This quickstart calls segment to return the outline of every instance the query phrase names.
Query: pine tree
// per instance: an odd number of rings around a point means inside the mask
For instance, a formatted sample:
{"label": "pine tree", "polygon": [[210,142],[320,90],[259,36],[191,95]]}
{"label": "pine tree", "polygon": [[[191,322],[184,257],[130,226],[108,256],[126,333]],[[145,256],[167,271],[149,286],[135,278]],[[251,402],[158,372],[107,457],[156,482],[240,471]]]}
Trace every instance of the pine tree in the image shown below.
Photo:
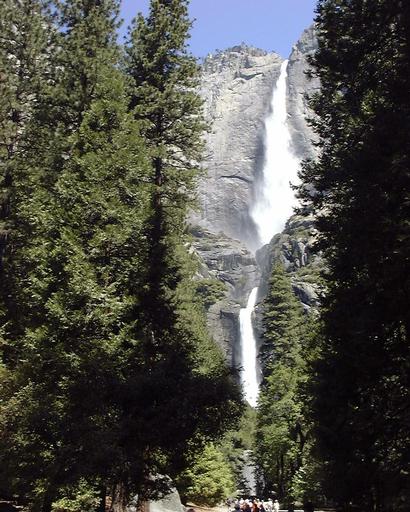
{"label": "pine tree", "polygon": [[296,364],[300,353],[300,343],[302,316],[302,307],[292,290],[290,279],[281,264],[278,263],[274,265],[269,282],[269,291],[263,303],[263,333],[261,355],[266,362],[282,361],[289,366]]}
{"label": "pine tree", "polygon": [[[139,16],[131,31],[127,48],[126,71],[131,80],[131,97],[130,108],[136,118],[142,125],[142,133],[150,152],[151,214],[145,225],[147,248],[144,266],[144,286],[139,310],[140,326],[144,347],[144,374],[148,400],[144,402],[141,413],[145,419],[145,410],[151,411],[153,400],[156,406],[145,421],[151,430],[150,450],[144,451],[147,467],[155,467],[156,447],[161,453],[165,472],[173,477],[184,464],[176,454],[188,454],[195,446],[224,432],[238,413],[238,392],[231,379],[220,352],[209,337],[206,328],[202,303],[195,295],[196,288],[193,279],[197,264],[187,252],[186,216],[193,199],[203,145],[202,139],[205,126],[202,116],[202,101],[198,95],[199,75],[198,65],[187,49],[187,40],[191,23],[188,18],[187,0],[152,0],[148,18]],[[157,425],[167,423],[167,428],[152,431],[151,420]],[[164,385],[168,388],[169,397],[163,394]]]}
{"label": "pine tree", "polygon": [[50,37],[48,33],[51,29],[47,8],[47,2],[40,0],[20,0],[16,1],[4,0],[0,7],[0,65],[1,69],[0,80],[0,152],[1,174],[1,222],[0,259],[5,247],[5,242],[10,230],[8,220],[13,192],[13,159],[18,152],[23,152],[25,148],[23,140],[27,123],[31,116],[47,76],[49,62],[47,48],[50,42]]}
{"label": "pine tree", "polygon": [[307,339],[306,330],[307,319],[303,315],[302,307],[294,295],[289,277],[281,264],[276,264],[273,269],[269,285],[269,292],[263,304],[263,329],[261,354],[264,365],[264,376],[260,396],[258,402],[256,440],[257,463],[260,467],[266,492],[276,491],[282,499],[293,500],[290,489],[293,477],[302,465],[307,435],[307,422],[304,416],[306,404],[302,398],[302,386],[306,380],[306,367],[303,357],[304,345]]}
{"label": "pine tree", "polygon": [[404,510],[410,494],[408,483],[409,460],[408,415],[410,360],[408,338],[410,318],[408,312],[409,268],[409,137],[410,110],[409,63],[409,6],[403,1],[354,2],[342,0],[321,0],[318,6],[319,49],[313,61],[315,72],[322,84],[321,92],[311,102],[317,116],[314,125],[319,136],[320,158],[304,166],[301,194],[307,204],[313,204],[320,233],[320,244],[328,263],[327,285],[328,290],[322,315],[324,344],[321,358],[316,368],[317,378],[314,407],[319,453],[325,465],[324,481],[328,494],[349,509],[351,503],[363,510]]}
{"label": "pine tree", "polygon": [[147,162],[136,122],[129,113],[125,81],[117,66],[119,59],[115,30],[116,2],[80,1],[64,2],[61,21],[65,28],[54,56],[58,61],[55,78],[47,99],[30,122],[30,133],[49,136],[45,143],[40,139],[25,157],[31,174],[19,183],[19,200],[15,214],[21,226],[18,245],[14,246],[14,284],[18,309],[10,312],[4,335],[18,354],[2,392],[1,471],[11,490],[31,501],[33,510],[49,511],[60,490],[85,478],[95,486],[109,487],[115,481],[122,461],[123,421],[121,401],[130,382],[127,377],[128,366],[135,363],[131,349],[138,341],[134,314],[143,241],[141,231],[145,212],[149,211],[145,181]]}
{"label": "pine tree", "polygon": [[[123,510],[132,492],[146,499],[169,487],[169,479],[160,475],[174,476],[181,469],[193,450],[224,432],[239,412],[239,394],[221,354],[207,334],[202,303],[195,298],[194,261],[187,253],[184,220],[187,209],[186,198],[192,196],[195,171],[193,160],[199,146],[179,155],[176,141],[164,141],[162,148],[149,143],[144,120],[131,110],[128,82],[120,70],[116,35],[118,4],[115,0],[69,0],[56,3],[55,12],[60,29],[50,50],[53,64],[46,85],[25,130],[30,140],[29,150],[15,162],[21,176],[15,183],[14,217],[17,226],[6,284],[11,288],[2,326],[3,345],[11,347],[1,370],[0,439],[1,479],[10,491],[26,499],[33,511],[49,512],[54,501],[64,502],[67,492],[78,501],[78,492],[86,488],[85,500],[113,493],[113,510]],[[155,165],[159,161],[170,177],[180,164],[184,178],[167,187],[156,181]],[[191,111],[184,122],[183,107],[174,122],[185,137],[187,126],[201,126],[200,115],[194,125],[195,111]],[[195,105],[200,105],[195,92],[182,89],[178,91]],[[175,151],[171,167],[162,153]],[[164,117],[174,108],[163,105]],[[192,132],[192,140],[199,140],[201,134]]]}
{"label": "pine tree", "polygon": [[[42,97],[49,78],[51,64],[49,48],[53,42],[54,29],[48,9],[48,2],[37,0],[21,0],[17,1],[5,0],[0,7],[0,136],[0,308],[1,326],[9,321],[9,312],[17,307],[13,287],[14,259],[13,250],[19,242],[19,231],[25,228],[18,223],[16,212],[20,198],[20,190],[30,171],[24,163],[32,144],[28,126]],[[13,358],[12,350],[3,345],[7,357]]]}
{"label": "pine tree", "polygon": [[235,493],[235,485],[233,472],[229,464],[221,450],[213,444],[208,444],[189,469],[185,470],[179,477],[177,484],[180,494],[182,490],[183,502],[192,502],[200,506],[216,506],[224,502]]}
{"label": "pine tree", "polygon": [[[195,191],[195,182],[203,147],[202,139],[204,127],[201,108],[202,103],[197,90],[199,83],[199,68],[194,57],[187,52],[186,43],[191,25],[188,17],[187,0],[160,1],[153,0],[148,18],[138,17],[130,35],[130,40],[127,50],[127,71],[132,80],[132,93],[131,107],[137,119],[143,123],[143,135],[151,151],[152,169],[150,179],[154,186],[152,197],[152,216],[147,226],[147,237],[151,240],[147,259],[147,281],[149,288],[144,298],[144,309],[147,314],[147,325],[161,333],[166,327],[161,321],[174,323],[167,311],[169,306],[164,299],[164,287],[173,290],[182,278],[177,254],[184,243],[185,219]],[[163,315],[148,316],[157,311],[164,311]]]}
{"label": "pine tree", "polygon": [[[25,273],[23,268],[19,268],[18,249],[32,234],[19,216],[19,209],[27,199],[27,195],[23,192],[29,181],[35,179],[27,163],[28,156],[31,151],[32,141],[29,126],[42,99],[49,80],[51,67],[51,52],[55,32],[49,11],[47,1],[27,0],[12,1],[6,0],[0,4],[0,183],[1,190],[0,209],[0,388],[0,409],[1,441],[5,440],[10,445],[11,434],[9,424],[15,413],[17,399],[8,401],[16,385],[15,367],[19,359],[24,357],[24,352],[20,352],[21,344],[17,340],[23,331],[26,324],[26,304],[22,304],[20,300],[24,287]],[[0,479],[0,493],[4,496],[11,495],[13,491],[27,488],[25,477],[17,477],[9,467],[2,464],[2,473]],[[15,469],[20,464],[13,456],[9,459]],[[25,468],[23,462],[20,473],[24,474]],[[20,395],[24,396],[24,389],[20,389]]]}

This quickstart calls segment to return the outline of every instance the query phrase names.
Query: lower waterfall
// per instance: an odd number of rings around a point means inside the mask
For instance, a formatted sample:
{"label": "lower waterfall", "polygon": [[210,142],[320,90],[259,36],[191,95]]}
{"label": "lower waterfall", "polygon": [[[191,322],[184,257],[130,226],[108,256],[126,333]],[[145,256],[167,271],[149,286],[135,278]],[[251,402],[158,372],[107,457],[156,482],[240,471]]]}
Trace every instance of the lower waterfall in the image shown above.
{"label": "lower waterfall", "polygon": [[[291,150],[291,137],[287,122],[287,67],[288,63],[286,59],[281,65],[280,75],[273,89],[271,104],[271,110],[265,121],[265,159],[262,178],[256,191],[254,204],[251,210],[251,215],[257,227],[259,240],[259,247],[268,244],[274,235],[282,231],[296,204],[295,196],[290,183],[296,183],[299,166],[299,162]],[[250,294],[246,308],[241,308],[240,315],[242,381],[245,397],[249,404],[254,408],[257,404],[260,379],[257,352],[257,344],[252,324],[252,314],[256,303],[258,288],[254,288]]]}
{"label": "lower waterfall", "polygon": [[242,367],[241,378],[246,400],[252,407],[256,407],[259,389],[259,384],[257,364],[257,353],[256,342],[252,322],[252,314],[256,303],[258,287],[255,287],[251,292],[248,300],[247,307],[240,310],[239,321],[240,319],[241,345],[241,355]]}

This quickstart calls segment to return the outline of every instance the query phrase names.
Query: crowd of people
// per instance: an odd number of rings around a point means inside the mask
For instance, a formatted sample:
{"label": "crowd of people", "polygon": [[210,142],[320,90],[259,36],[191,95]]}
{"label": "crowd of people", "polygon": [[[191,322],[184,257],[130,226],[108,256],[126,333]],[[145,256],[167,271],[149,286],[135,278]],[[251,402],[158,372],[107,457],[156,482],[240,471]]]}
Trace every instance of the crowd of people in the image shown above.
{"label": "crowd of people", "polygon": [[235,499],[235,501],[229,505],[231,505],[231,509],[236,512],[278,512],[280,508],[279,503],[277,499],[273,500],[270,497],[267,501],[256,498],[252,499],[252,498],[243,499],[245,498]]}
{"label": "crowd of people", "polygon": [[[257,498],[241,498],[234,500],[229,500],[228,503],[229,512],[279,512],[280,508],[279,500],[270,498],[267,500],[261,500]],[[312,502],[308,501],[303,505],[303,512],[314,512],[314,506]],[[288,512],[295,512],[295,505],[288,505],[286,508]]]}

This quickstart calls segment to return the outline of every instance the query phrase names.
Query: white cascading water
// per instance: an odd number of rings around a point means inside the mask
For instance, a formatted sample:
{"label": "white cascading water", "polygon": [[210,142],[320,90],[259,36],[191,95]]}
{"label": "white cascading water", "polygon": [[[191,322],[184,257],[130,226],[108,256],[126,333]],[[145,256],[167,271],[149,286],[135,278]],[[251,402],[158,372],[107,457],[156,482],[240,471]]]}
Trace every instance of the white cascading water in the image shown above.
{"label": "white cascading water", "polygon": [[[271,110],[265,121],[265,160],[261,185],[256,194],[254,206],[251,211],[251,215],[257,227],[260,246],[269,243],[273,236],[283,230],[286,221],[291,215],[296,202],[290,183],[296,183],[299,166],[299,162],[291,150],[291,138],[287,122],[287,68],[288,60],[282,63],[279,77],[272,93]],[[247,307],[241,309],[240,316],[242,368],[241,377],[246,400],[252,407],[256,407],[259,390],[259,377],[256,342],[252,322],[252,314],[256,302],[258,289],[254,288],[249,297]]]}
{"label": "white cascading water", "polygon": [[241,377],[246,399],[252,407],[256,407],[259,390],[259,383],[257,365],[257,354],[256,345],[252,323],[252,313],[256,303],[258,287],[255,287],[251,292],[248,300],[247,307],[241,309],[239,317],[241,337],[241,354],[242,368]]}
{"label": "white cascading water", "polygon": [[265,122],[265,161],[261,186],[255,200],[255,204],[251,211],[251,215],[257,227],[261,246],[269,243],[274,235],[282,231],[286,220],[292,215],[292,210],[295,205],[295,196],[289,182],[296,183],[299,166],[299,162],[290,149],[291,137],[287,123],[287,59],[281,65],[280,75],[273,91],[271,103],[271,111]]}

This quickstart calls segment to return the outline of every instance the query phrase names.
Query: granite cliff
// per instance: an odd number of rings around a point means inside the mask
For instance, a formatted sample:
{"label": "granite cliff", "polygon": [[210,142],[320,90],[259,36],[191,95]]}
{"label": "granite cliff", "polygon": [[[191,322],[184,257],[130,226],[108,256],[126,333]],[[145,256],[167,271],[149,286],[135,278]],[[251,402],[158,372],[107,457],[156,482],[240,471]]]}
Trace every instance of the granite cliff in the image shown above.
{"label": "granite cliff", "polygon": [[[212,130],[207,136],[206,175],[201,181],[198,192],[199,208],[190,218],[194,242],[193,246],[201,261],[201,277],[218,279],[226,285],[225,297],[213,304],[208,310],[208,320],[211,331],[233,365],[239,364],[239,309],[245,305],[251,289],[260,284],[259,300],[263,300],[272,262],[278,259],[284,262],[292,276],[295,291],[307,309],[317,304],[317,292],[310,272],[304,272],[304,267],[315,264],[310,249],[315,236],[312,220],[307,216],[291,217],[282,233],[276,235],[270,244],[258,251],[257,258],[251,249],[255,247],[256,228],[249,214],[252,203],[255,199],[256,184],[260,178],[265,158],[265,140],[264,121],[269,112],[272,91],[279,76],[282,58],[275,53],[269,53],[243,44],[208,56],[203,63],[201,92],[205,102],[205,113]],[[308,66],[306,58],[316,49],[315,31],[312,27],[304,32],[293,48],[288,62],[287,104],[293,151],[300,159],[313,156],[316,151],[312,143],[313,134],[305,119],[308,110],[306,96],[318,89],[318,83],[314,80],[309,81],[305,73]]]}
{"label": "granite cliff", "polygon": [[205,115],[211,126],[211,131],[207,136],[207,151],[205,164],[207,171],[207,178],[201,182],[199,189],[200,212],[194,217],[193,222],[215,233],[222,232],[229,237],[240,240],[249,246],[255,235],[255,227],[249,215],[249,207],[252,202],[253,184],[262,167],[264,159],[264,120],[268,110],[273,87],[279,75],[282,58],[274,53],[269,53],[242,44],[207,57],[203,64],[202,95],[205,101]]}
{"label": "granite cliff", "polygon": [[319,82],[317,78],[308,78],[306,72],[309,67],[307,60],[309,56],[313,55],[317,47],[316,31],[313,25],[305,30],[299,40],[293,47],[289,58],[288,67],[288,95],[287,102],[289,117],[289,125],[291,132],[293,149],[297,157],[301,159],[310,158],[315,155],[315,148],[312,142],[315,140],[315,135],[306,119],[312,115],[308,106],[308,97],[312,95],[319,90]]}

